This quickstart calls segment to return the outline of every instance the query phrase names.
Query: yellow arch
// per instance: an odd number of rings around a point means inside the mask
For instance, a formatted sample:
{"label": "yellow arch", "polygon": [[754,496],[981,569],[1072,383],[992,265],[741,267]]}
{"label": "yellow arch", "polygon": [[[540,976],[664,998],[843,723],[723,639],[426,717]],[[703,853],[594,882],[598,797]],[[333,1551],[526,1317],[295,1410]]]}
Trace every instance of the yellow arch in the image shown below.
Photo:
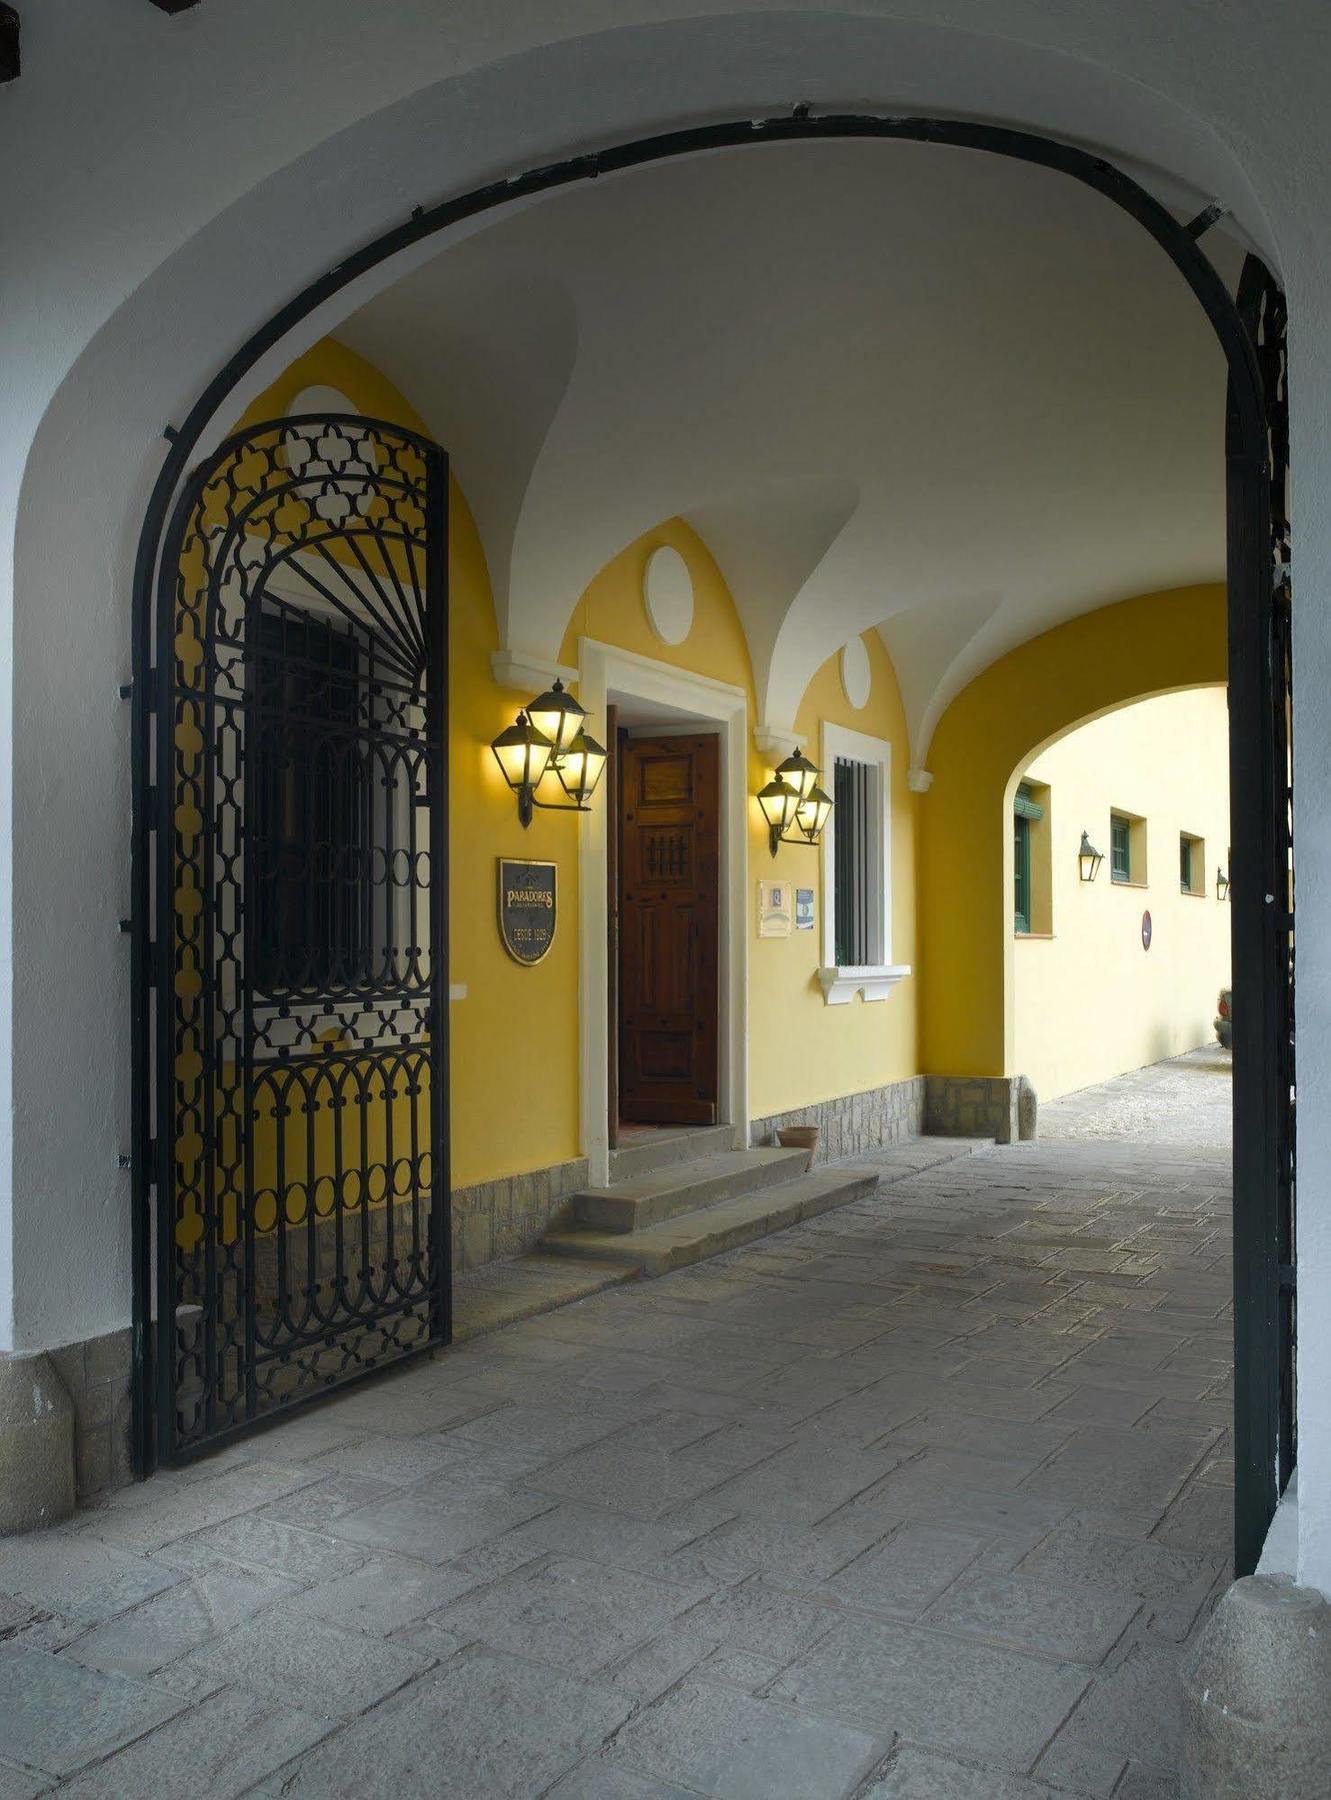
{"label": "yellow arch", "polygon": [[1012,835],[1006,824],[1017,774],[1036,752],[1081,723],[1141,698],[1227,680],[1226,589],[1214,583],[1140,595],[1066,622],[1004,655],[963,690],[940,720],[928,757],[933,783],[920,809],[921,1061],[927,1073],[997,1077],[1021,1072],[1013,1068],[1013,948],[1009,900],[1012,884]]}

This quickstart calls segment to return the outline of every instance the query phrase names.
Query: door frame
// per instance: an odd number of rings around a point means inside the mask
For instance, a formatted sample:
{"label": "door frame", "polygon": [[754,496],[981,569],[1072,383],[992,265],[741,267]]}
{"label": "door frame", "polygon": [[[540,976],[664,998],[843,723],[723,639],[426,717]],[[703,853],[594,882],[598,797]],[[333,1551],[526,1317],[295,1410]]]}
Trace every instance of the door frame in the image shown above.
{"label": "door frame", "polygon": [[[718,1079],[718,1123],[733,1126],[737,1147],[748,1146],[750,1124],[747,1037],[747,944],[745,899],[748,843],[748,698],[743,689],[589,638],[579,639],[579,700],[595,719],[603,721],[608,700],[630,698],[670,707],[706,725],[716,725],[720,741],[720,883]],[[579,1023],[581,1142],[593,1185],[608,1184],[610,1167],[609,1089],[610,981],[607,967],[609,810],[600,805],[586,818],[579,845],[580,919]]]}

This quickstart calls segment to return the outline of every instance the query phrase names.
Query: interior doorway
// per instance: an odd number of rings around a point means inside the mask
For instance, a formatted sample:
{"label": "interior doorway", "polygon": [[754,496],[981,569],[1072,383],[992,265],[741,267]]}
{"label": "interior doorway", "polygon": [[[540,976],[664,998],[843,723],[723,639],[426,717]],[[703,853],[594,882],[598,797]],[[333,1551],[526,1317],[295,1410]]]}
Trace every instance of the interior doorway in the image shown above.
{"label": "interior doorway", "polygon": [[613,794],[617,803],[608,868],[612,1002],[610,1013],[610,1134],[613,1145],[623,1128],[709,1126],[718,1123],[720,992],[720,742],[716,731],[624,726],[615,711]]}

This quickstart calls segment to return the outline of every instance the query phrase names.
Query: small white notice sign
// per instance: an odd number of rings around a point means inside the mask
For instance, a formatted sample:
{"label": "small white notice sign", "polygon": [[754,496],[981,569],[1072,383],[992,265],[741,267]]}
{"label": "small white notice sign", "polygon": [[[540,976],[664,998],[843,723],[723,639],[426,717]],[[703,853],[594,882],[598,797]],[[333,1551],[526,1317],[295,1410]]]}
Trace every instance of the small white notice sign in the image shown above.
{"label": "small white notice sign", "polygon": [[787,937],[791,934],[793,919],[794,891],[789,883],[777,880],[760,880],[758,884],[758,934],[759,938]]}

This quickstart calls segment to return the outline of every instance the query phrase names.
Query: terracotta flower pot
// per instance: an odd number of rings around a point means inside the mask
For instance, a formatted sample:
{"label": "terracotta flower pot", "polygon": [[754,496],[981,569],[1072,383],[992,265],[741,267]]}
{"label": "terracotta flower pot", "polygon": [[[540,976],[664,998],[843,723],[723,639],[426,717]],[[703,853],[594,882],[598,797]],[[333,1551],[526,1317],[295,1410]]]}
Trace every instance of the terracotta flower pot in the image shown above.
{"label": "terracotta flower pot", "polygon": [[819,1127],[810,1125],[799,1125],[779,1129],[777,1133],[777,1142],[783,1148],[807,1150],[807,1166],[812,1166],[816,1152],[819,1136]]}

